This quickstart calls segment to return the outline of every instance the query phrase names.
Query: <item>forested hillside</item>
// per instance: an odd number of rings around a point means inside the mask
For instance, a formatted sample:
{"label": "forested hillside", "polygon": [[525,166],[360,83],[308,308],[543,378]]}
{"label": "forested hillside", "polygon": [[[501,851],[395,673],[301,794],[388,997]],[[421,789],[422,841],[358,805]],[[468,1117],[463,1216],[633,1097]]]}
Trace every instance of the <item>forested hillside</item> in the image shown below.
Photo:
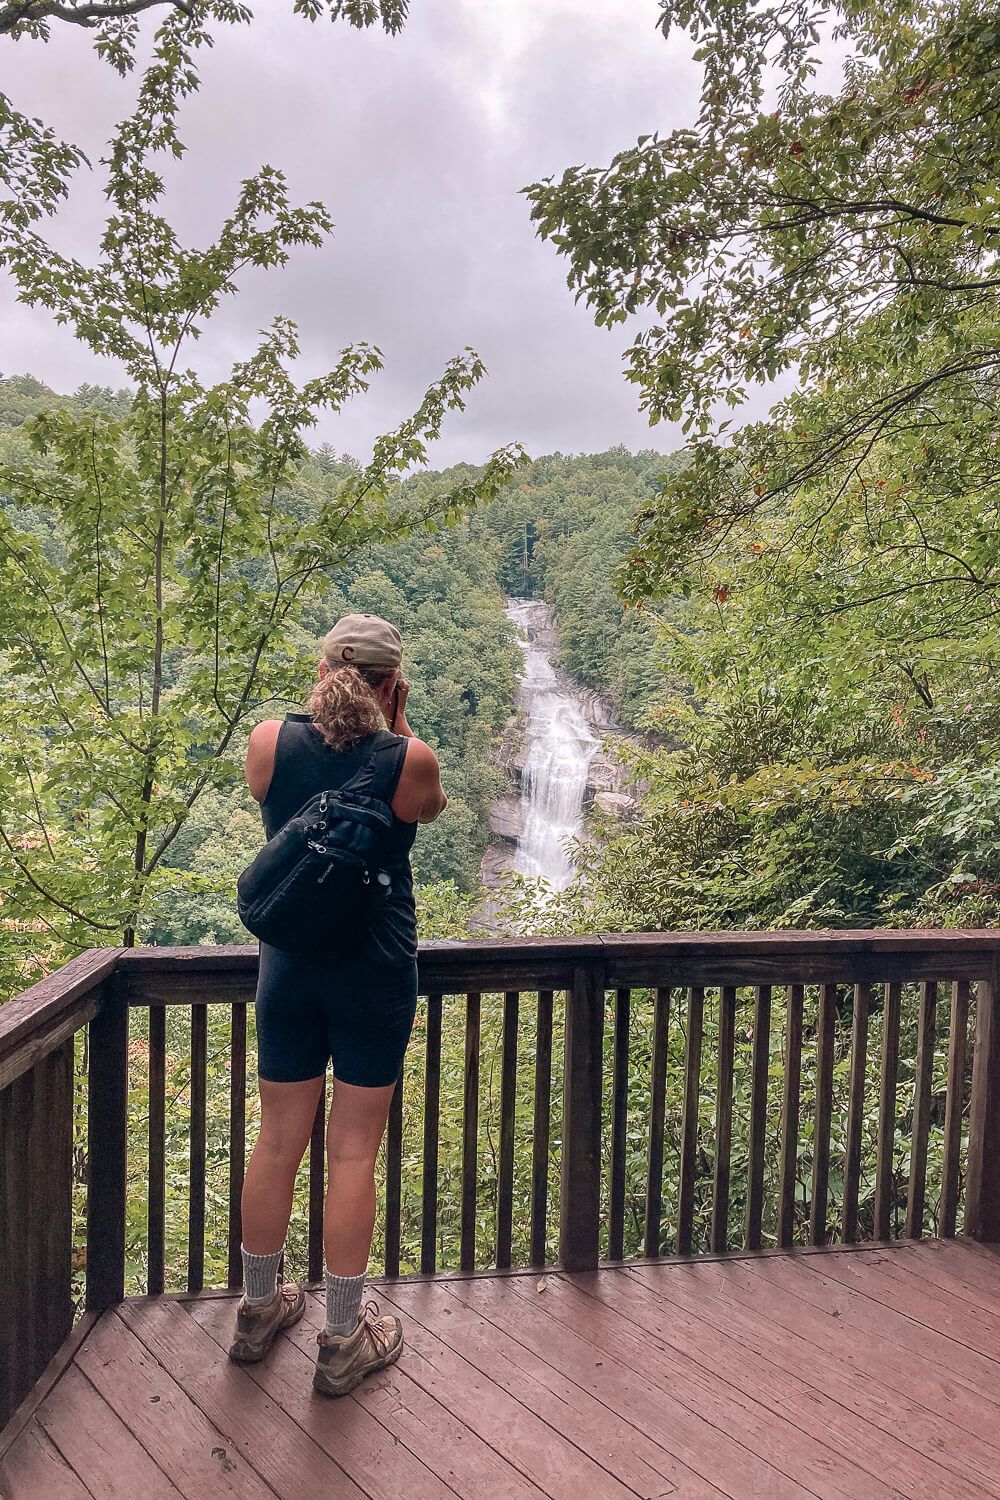
{"label": "forested hillside", "polygon": [[[504,594],[543,596],[556,607],[562,666],[580,682],[606,695],[624,725],[655,730],[664,749],[642,751],[638,771],[649,785],[641,821],[585,845],[582,880],[546,909],[542,924],[553,929],[964,924],[997,920],[1000,875],[992,840],[997,798],[995,670],[988,634],[948,651],[943,630],[925,640],[918,658],[893,643],[873,609],[826,613],[818,603],[827,585],[795,563],[756,582],[757,559],[797,523],[795,502],[713,560],[711,574],[682,578],[671,598],[628,607],[622,600],[643,515],[655,504],[673,463],[659,454],[605,454],[538,458],[494,501],[451,524],[360,547],[346,564],[332,569],[300,622],[282,699],[260,707],[258,718],[302,705],[314,673],[321,635],[341,612],[370,609],[394,621],[405,635],[413,724],[438,751],[451,801],[447,816],[421,834],[414,855],[425,935],[461,933],[478,899],[479,866],[488,838],[488,806],[500,789],[492,750],[514,707],[520,653],[503,609]],[[206,790],[171,844],[140,938],[163,943],[242,941],[232,902],[234,880],[262,840],[258,809],[236,775]],[[128,407],[129,392],[88,387],[61,399],[28,376],[0,381],[0,456],[46,470],[30,441],[33,418],[58,406],[117,415]],[[294,502],[305,516],[325,491],[352,478],[352,461],[323,448],[309,454],[296,481]],[[402,504],[420,513],[477,472],[460,469],[408,479],[399,489]],[[6,496],[6,512],[57,557],[60,541],[51,513]],[[17,932],[17,871],[7,877],[7,930]],[[515,895],[505,919],[516,927],[530,920]],[[184,671],[181,652],[168,680]]]}
{"label": "forested hillside", "polygon": [[[393,546],[361,545],[345,566],[333,568],[298,622],[281,696],[260,705],[234,747],[237,761],[253,721],[301,706],[316,672],[323,634],[340,614],[354,610],[378,611],[398,625],[405,638],[412,724],[438,751],[450,797],[448,818],[425,830],[413,857],[428,929],[462,927],[462,893],[473,898],[487,833],[486,811],[497,777],[489,761],[493,735],[512,712],[520,656],[497,583],[501,546],[484,526],[473,532],[467,524],[399,536]],[[242,941],[247,937],[234,912],[234,879],[263,841],[259,811],[236,773],[200,796],[163,859],[155,899],[138,927],[140,941],[181,943]],[[59,398],[29,377],[0,381],[0,458],[45,472],[45,461],[31,453],[31,418],[61,408],[80,413],[120,410],[130,402],[129,394],[85,388],[69,399]],[[324,449],[311,454],[300,468],[286,504],[307,521],[334,486],[350,483],[359,466]],[[57,519],[43,503],[20,504],[9,493],[3,498],[6,515],[57,558],[65,545]],[[466,476],[456,472],[422,477],[406,486],[402,504],[433,511],[438,498]],[[18,869],[7,869],[7,931],[16,930],[19,894]],[[175,649],[166,676],[166,690],[181,679],[196,650]],[[12,840],[40,833],[38,809],[29,809],[28,826],[11,829]],[[46,814],[45,827],[56,848],[60,840],[58,808]],[[87,767],[80,766],[77,791],[87,793]],[[44,766],[31,767],[45,798]],[[89,795],[100,802],[99,785]],[[265,558],[255,568],[265,574]]]}
{"label": "forested hillside", "polygon": [[[355,610],[378,612],[401,628],[411,689],[408,710],[414,728],[437,750],[450,799],[447,815],[421,832],[413,853],[424,935],[459,935],[479,898],[479,865],[488,840],[488,809],[500,786],[493,755],[498,735],[513,713],[521,656],[503,606],[506,593],[551,598],[561,625],[562,665],[578,680],[607,695],[625,723],[649,724],[659,697],[657,622],[624,606],[615,591],[614,568],[632,543],[634,516],[657,490],[666,461],[658,454],[608,454],[538,459],[503,494],[466,517],[405,528],[391,543],[363,542],[346,562],[332,568],[297,622],[277,696],[261,704],[231,747],[229,775],[203,790],[162,858],[153,898],[136,931],[140,941],[163,943],[240,942],[246,937],[232,905],[235,879],[263,840],[259,812],[236,770],[252,722],[302,705],[314,677],[323,634],[340,614]],[[83,422],[127,414],[131,393],[84,386],[71,397],[59,396],[29,376],[0,380],[0,463],[38,477],[37,496],[8,490],[1,503],[7,519],[57,561],[65,559],[66,538],[58,516],[44,501],[47,458],[34,438],[36,418],[64,410]],[[38,923],[37,892],[8,850],[4,918],[11,951],[52,961],[73,950]],[[286,508],[308,525],[321,508],[323,496],[351,483],[359,468],[352,460],[321,447],[305,457],[285,498]],[[53,866],[71,838],[40,762],[29,767],[21,751],[21,782],[32,772],[40,806],[30,797],[19,824],[7,830],[12,840],[50,840]],[[462,468],[416,476],[398,486],[397,505],[414,514],[434,513],[442,497],[482,477],[480,471]],[[166,690],[182,682],[198,652],[177,641],[165,675]],[[85,763],[76,770],[76,789],[92,807],[103,797],[99,779],[90,787]],[[267,587],[265,558],[245,562],[243,577]],[[8,775],[15,779],[17,745],[8,745]],[[27,934],[22,933],[20,912],[30,912]]]}
{"label": "forested hillside", "polygon": [[631,727],[650,727],[654,722],[660,684],[657,617],[625,606],[616,585],[616,570],[634,544],[637,514],[650,504],[677,461],[652,451],[636,454],[617,449],[603,454],[569,457],[554,455],[536,460],[510,491],[491,504],[483,520],[504,541],[500,580],[507,592],[546,598],[554,605],[559,625],[561,665],[577,680],[607,696],[621,721]]}

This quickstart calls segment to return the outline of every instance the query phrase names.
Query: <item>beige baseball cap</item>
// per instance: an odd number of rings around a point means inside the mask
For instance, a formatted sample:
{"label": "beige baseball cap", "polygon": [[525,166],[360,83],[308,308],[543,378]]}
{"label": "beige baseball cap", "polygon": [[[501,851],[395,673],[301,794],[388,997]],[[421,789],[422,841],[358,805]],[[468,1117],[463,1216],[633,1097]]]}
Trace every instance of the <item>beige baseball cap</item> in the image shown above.
{"label": "beige baseball cap", "polygon": [[370,614],[351,614],[341,618],[324,638],[324,656],[329,665],[351,664],[378,667],[397,667],[401,664],[402,648],[401,636],[395,626],[380,617]]}

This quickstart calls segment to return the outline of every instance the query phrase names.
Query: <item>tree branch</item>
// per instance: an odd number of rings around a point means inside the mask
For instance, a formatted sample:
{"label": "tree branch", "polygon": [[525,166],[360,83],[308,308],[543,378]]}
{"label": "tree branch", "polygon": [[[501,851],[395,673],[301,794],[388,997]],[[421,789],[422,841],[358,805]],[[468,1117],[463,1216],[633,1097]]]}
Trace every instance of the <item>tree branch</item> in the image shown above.
{"label": "tree branch", "polygon": [[9,4],[0,6],[0,35],[11,34],[19,27],[36,26],[48,20],[56,20],[93,30],[105,22],[128,18],[166,3],[187,16],[192,14],[191,5],[185,0],[110,0],[106,3],[93,2],[78,5],[62,3],[57,0],[12,0]]}

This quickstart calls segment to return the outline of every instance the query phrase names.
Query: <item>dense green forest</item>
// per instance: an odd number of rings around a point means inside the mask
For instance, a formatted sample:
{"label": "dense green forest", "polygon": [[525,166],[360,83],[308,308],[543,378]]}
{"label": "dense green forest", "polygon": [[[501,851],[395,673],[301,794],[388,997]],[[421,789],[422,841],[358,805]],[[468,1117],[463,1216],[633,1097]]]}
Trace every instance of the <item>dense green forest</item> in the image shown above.
{"label": "dense green forest", "polygon": [[[376,611],[396,624],[404,636],[411,722],[437,751],[450,800],[447,816],[422,831],[413,855],[424,935],[460,935],[478,901],[480,864],[488,839],[488,804],[502,789],[493,751],[514,710],[520,658],[515,629],[504,614],[505,594],[530,595],[553,600],[561,626],[561,665],[578,680],[605,694],[624,723],[647,726],[657,695],[655,622],[624,606],[614,591],[612,562],[624,556],[633,538],[633,516],[659,487],[664,458],[616,450],[602,455],[541,458],[522,471],[515,486],[472,514],[442,529],[419,529],[388,544],[364,543],[343,566],[329,571],[325,584],[297,623],[289,696],[260,710],[260,718],[302,705],[314,676],[324,633],[340,614],[353,610]],[[193,807],[162,862],[156,898],[138,924],[138,940],[156,943],[240,942],[246,938],[232,905],[235,878],[263,841],[259,812],[238,774],[227,784],[208,788]],[[29,443],[33,417],[62,409],[94,417],[127,411],[130,392],[87,387],[63,398],[28,376],[0,379],[0,462],[45,469]],[[308,454],[297,477],[295,503],[300,512],[357,471],[354,462],[323,448]],[[14,524],[62,557],[58,519],[44,503],[19,504],[8,494],[2,504]],[[461,484],[467,473],[459,469],[413,477],[400,486],[401,504],[415,510],[431,509],[437,496]],[[19,887],[16,866],[8,878],[9,921],[17,922]],[[183,677],[187,653],[179,646],[166,677],[167,686]],[[236,759],[255,718],[250,717],[236,746]],[[58,813],[45,826],[51,838],[58,830]]]}

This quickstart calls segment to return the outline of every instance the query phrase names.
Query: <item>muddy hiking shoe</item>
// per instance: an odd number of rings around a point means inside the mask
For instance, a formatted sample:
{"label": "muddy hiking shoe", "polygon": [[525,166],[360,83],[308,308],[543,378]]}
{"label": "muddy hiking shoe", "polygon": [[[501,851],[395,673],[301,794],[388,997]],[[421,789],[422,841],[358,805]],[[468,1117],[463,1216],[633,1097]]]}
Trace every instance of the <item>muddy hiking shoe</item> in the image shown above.
{"label": "muddy hiking shoe", "polygon": [[312,1386],[319,1393],[330,1396],[340,1396],[349,1393],[369,1374],[393,1363],[398,1359],[403,1343],[403,1332],[400,1320],[392,1315],[378,1316],[378,1304],[369,1300],[361,1312],[357,1326],[352,1333],[344,1335],[328,1335],[324,1332],[317,1334],[319,1350]]}
{"label": "muddy hiking shoe", "polygon": [[243,1297],[240,1302],[237,1311],[236,1331],[229,1350],[229,1358],[240,1362],[256,1362],[263,1358],[278,1332],[296,1322],[302,1317],[305,1307],[305,1294],[296,1282],[279,1285],[271,1302],[257,1306],[250,1306]]}

